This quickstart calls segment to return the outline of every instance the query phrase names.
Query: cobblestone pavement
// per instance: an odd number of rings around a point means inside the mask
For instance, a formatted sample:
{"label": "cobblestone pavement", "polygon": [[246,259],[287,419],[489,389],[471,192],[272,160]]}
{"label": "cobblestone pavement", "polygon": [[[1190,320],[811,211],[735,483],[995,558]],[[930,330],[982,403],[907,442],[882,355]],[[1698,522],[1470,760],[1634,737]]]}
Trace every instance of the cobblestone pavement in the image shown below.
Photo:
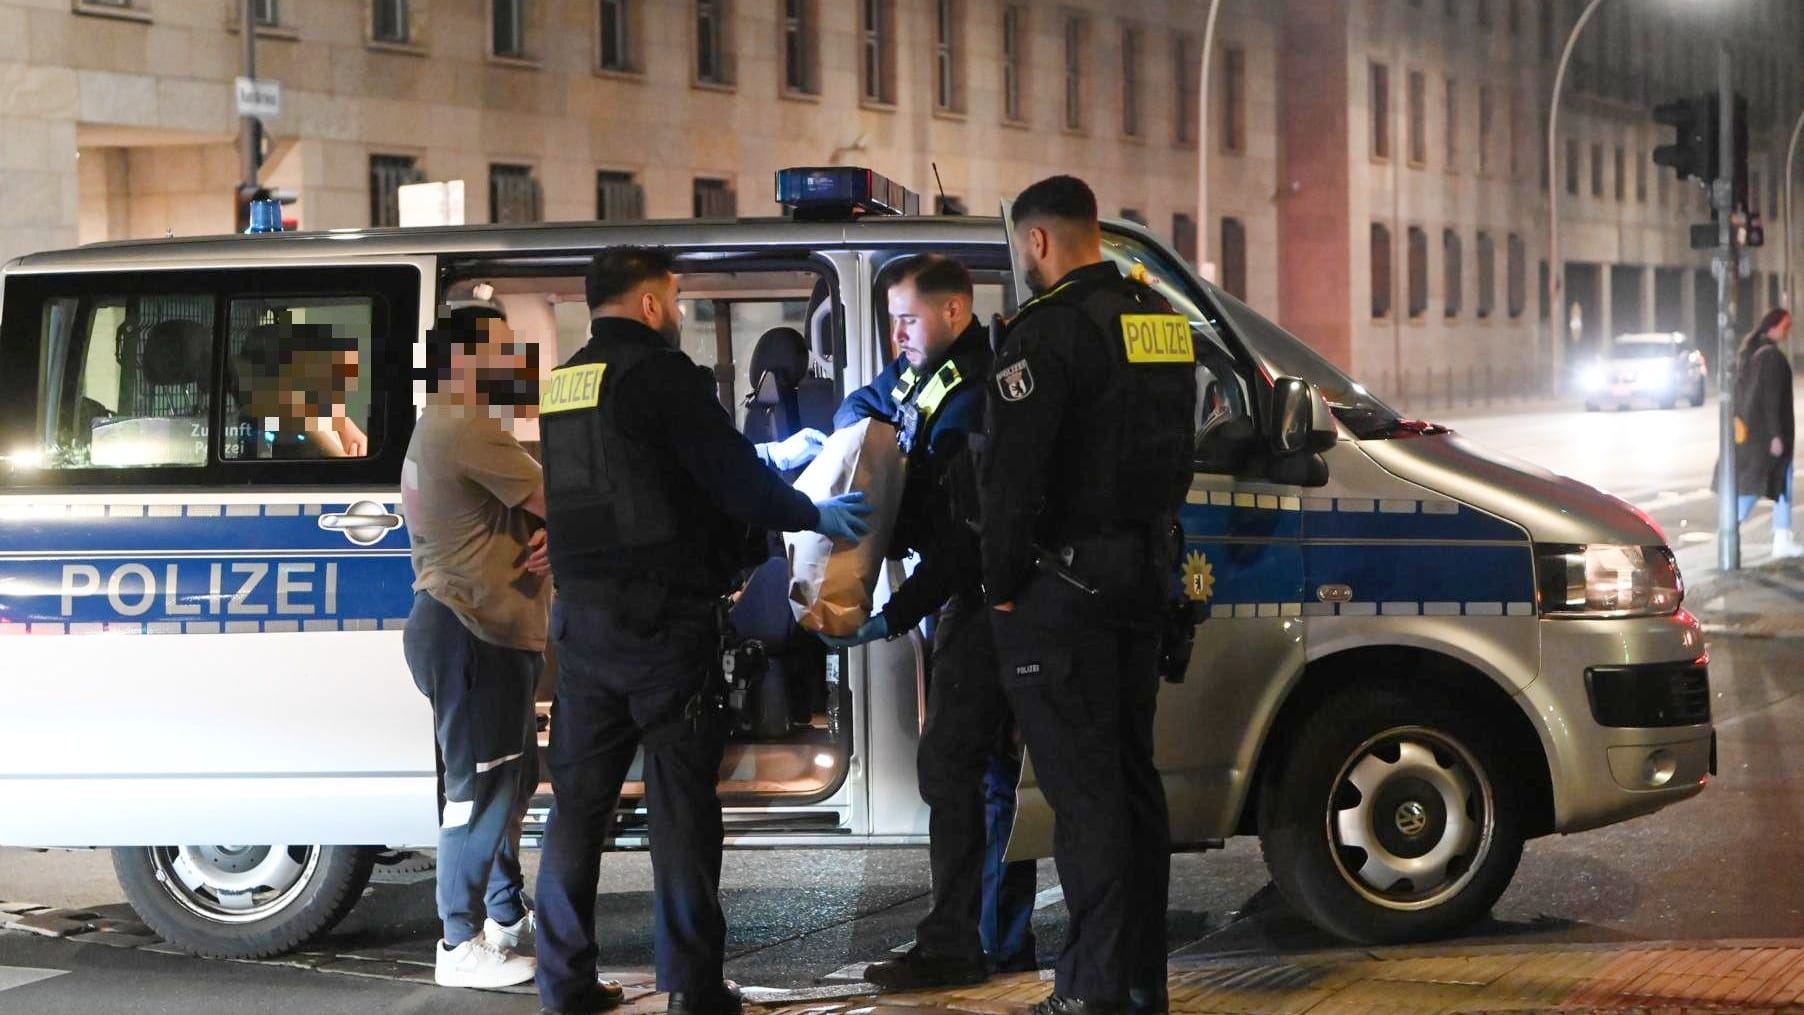
{"label": "cobblestone pavement", "polygon": [[[1474,1015],[1497,1012],[1804,1013],[1804,940],[1707,943],[1563,946],[1501,946],[1449,950],[1429,948],[1363,949],[1292,957],[1247,956],[1207,959],[1174,967],[1168,984],[1173,1015]],[[1050,972],[1000,977],[979,986],[940,991],[777,1000],[762,1007],[770,1015],[884,1015],[884,1011],[919,1012],[924,1008],[992,1015],[1016,1015],[1051,992]]]}

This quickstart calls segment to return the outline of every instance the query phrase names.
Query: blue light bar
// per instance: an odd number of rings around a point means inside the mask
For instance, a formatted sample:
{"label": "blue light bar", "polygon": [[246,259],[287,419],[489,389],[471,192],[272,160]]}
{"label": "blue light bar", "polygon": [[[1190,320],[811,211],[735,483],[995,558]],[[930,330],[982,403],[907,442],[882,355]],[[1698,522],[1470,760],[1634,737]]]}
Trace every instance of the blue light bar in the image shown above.
{"label": "blue light bar", "polygon": [[799,167],[780,170],[776,175],[776,201],[791,210],[798,220],[845,220],[869,214],[892,215],[919,215],[919,196],[871,170],[857,167]]}
{"label": "blue light bar", "polygon": [[249,227],[244,231],[248,234],[278,232],[282,231],[282,203],[275,199],[258,199],[249,203]]}

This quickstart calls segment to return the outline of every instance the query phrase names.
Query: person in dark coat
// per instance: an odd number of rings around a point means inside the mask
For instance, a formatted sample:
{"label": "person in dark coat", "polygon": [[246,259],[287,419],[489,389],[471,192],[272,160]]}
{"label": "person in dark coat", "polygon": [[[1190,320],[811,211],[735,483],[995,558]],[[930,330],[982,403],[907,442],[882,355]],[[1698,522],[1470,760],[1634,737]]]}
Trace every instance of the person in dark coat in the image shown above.
{"label": "person in dark coat", "polygon": [[1793,322],[1787,309],[1777,308],[1769,312],[1755,330],[1744,340],[1738,353],[1736,388],[1736,466],[1739,520],[1745,520],[1762,497],[1775,500],[1773,516],[1773,557],[1796,557],[1804,554],[1793,534],[1791,520],[1794,435],[1793,374],[1785,347]]}

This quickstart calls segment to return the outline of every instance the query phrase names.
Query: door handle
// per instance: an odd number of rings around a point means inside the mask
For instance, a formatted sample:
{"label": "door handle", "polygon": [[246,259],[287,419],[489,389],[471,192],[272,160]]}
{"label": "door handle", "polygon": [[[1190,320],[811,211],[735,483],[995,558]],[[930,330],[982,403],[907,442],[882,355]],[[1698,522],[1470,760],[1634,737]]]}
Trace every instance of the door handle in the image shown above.
{"label": "door handle", "polygon": [[1318,601],[1325,603],[1343,603],[1350,602],[1354,596],[1350,585],[1335,583],[1319,585],[1316,593]]}

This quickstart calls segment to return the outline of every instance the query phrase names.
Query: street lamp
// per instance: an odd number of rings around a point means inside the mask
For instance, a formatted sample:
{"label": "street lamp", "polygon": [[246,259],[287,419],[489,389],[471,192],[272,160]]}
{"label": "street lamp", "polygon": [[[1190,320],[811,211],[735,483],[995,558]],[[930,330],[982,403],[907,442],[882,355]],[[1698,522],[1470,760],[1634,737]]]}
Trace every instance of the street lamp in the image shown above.
{"label": "street lamp", "polygon": [[1795,169],[1795,159],[1801,132],[1804,132],[1804,112],[1801,112],[1790,138],[1785,173],[1784,224],[1783,279],[1782,306],[1791,311],[1793,304],[1793,279],[1791,265],[1793,242],[1793,188]]}
{"label": "street lamp", "polygon": [[1197,235],[1197,265],[1200,272],[1208,260],[1207,253],[1209,229],[1208,224],[1208,174],[1210,153],[1208,126],[1210,71],[1213,35],[1222,0],[1209,0],[1201,51],[1199,55],[1199,77],[1197,118],[1198,174],[1198,194],[1196,227]]}
{"label": "street lamp", "polygon": [[1547,274],[1548,330],[1550,342],[1552,377],[1552,393],[1558,395],[1562,385],[1566,338],[1558,333],[1556,322],[1562,319],[1561,295],[1563,275],[1560,257],[1557,209],[1561,183],[1558,173],[1558,145],[1557,124],[1562,88],[1570,59],[1583,28],[1604,0],[1589,0],[1570,32],[1558,64],[1550,98],[1547,140],[1548,182],[1548,270]]}

